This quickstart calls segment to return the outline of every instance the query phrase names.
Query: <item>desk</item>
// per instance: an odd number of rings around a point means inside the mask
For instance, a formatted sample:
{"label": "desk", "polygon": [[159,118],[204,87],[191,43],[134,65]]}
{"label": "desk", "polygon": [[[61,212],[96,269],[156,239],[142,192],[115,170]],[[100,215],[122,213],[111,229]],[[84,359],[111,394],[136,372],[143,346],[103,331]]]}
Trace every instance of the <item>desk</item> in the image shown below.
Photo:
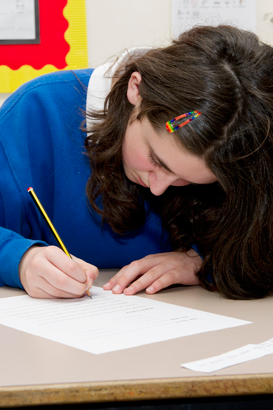
{"label": "desk", "polygon": [[[44,404],[92,403],[119,402],[124,401],[232,396],[273,393],[273,355],[268,356],[219,371],[209,376],[179,367],[181,363],[202,359],[224,353],[250,343],[261,343],[273,337],[272,315],[273,309],[273,298],[249,301],[236,301],[224,299],[216,293],[211,293],[197,286],[191,287],[178,286],[167,289],[154,296],[149,296],[142,292],[138,297],[153,298],[160,301],[254,322],[248,325],[190,336],[105,354],[95,355],[0,325],[1,360],[0,381],[0,407],[24,406]],[[0,298],[12,297],[24,294],[21,290],[0,288]],[[101,287],[116,271],[104,270],[94,284]]]}

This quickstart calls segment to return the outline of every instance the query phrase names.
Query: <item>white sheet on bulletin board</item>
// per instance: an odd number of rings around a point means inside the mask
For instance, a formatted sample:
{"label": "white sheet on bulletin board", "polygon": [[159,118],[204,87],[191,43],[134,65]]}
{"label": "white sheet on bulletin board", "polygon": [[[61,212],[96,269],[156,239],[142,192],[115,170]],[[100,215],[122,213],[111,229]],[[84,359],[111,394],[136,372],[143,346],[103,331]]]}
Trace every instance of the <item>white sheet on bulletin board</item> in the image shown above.
{"label": "white sheet on bulletin board", "polygon": [[35,4],[34,0],[0,0],[0,39],[3,40],[22,40],[35,39],[36,34],[35,29]]}
{"label": "white sheet on bulletin board", "polygon": [[189,29],[195,25],[207,25],[230,24],[246,30],[256,31],[256,0],[172,0],[172,29],[174,37],[176,37],[182,32]]}

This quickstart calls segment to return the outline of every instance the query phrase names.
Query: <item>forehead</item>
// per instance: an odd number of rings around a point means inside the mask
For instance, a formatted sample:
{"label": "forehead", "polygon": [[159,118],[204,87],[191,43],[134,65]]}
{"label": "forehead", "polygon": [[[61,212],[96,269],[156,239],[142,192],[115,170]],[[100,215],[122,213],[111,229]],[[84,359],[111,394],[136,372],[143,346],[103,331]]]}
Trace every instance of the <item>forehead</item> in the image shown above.
{"label": "forehead", "polygon": [[152,149],[153,153],[170,168],[173,173],[178,177],[197,184],[205,184],[215,182],[217,179],[203,159],[194,155],[187,150],[179,140],[175,137],[174,133],[170,133],[166,130],[162,130],[162,132],[156,131],[146,118],[141,121],[142,136],[148,147]]}

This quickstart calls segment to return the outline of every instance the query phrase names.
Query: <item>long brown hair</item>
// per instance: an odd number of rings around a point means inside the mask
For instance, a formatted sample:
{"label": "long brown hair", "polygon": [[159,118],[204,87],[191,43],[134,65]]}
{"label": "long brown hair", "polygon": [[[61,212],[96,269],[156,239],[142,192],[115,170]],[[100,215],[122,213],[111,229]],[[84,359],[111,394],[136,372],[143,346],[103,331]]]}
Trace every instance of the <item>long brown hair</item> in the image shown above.
{"label": "long brown hair", "polygon": [[[144,55],[129,58],[122,71],[117,72],[113,86],[106,100],[103,112],[86,113],[93,121],[86,143],[92,171],[87,187],[87,194],[91,205],[116,232],[122,233],[135,229],[145,222],[145,204],[147,200],[162,216],[163,227],[168,231],[173,248],[185,251],[193,244],[197,244],[204,259],[198,275],[203,286],[210,290],[216,290],[230,298],[259,298],[273,293],[272,219],[273,215],[273,51],[271,47],[260,42],[254,34],[230,26],[204,27],[194,28],[184,33],[168,47],[148,50]],[[126,178],[122,165],[121,148],[127,125],[134,108],[129,102],[126,96],[128,81],[135,70],[143,76],[139,89],[142,100],[136,119],[148,118],[155,130],[163,130],[167,121],[182,113],[194,110],[202,111],[202,115],[186,126],[172,134],[189,152],[205,160],[207,165],[217,177],[217,183],[204,186],[193,185],[181,188],[170,187],[156,202],[149,193]]]}

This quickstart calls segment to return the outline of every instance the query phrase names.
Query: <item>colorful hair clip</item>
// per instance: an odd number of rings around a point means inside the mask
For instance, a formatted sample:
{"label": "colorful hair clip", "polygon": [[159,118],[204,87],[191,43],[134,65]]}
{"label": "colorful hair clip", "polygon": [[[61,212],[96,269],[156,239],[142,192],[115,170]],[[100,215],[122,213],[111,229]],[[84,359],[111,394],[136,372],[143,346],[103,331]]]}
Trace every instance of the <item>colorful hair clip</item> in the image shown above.
{"label": "colorful hair clip", "polygon": [[[186,113],[179,116],[171,120],[166,123],[166,129],[171,133],[184,126],[195,119],[196,118],[201,115],[201,112],[197,111],[192,111],[187,113]],[[174,123],[183,118],[187,117],[190,116],[192,117],[185,121],[180,124],[176,125]]]}

